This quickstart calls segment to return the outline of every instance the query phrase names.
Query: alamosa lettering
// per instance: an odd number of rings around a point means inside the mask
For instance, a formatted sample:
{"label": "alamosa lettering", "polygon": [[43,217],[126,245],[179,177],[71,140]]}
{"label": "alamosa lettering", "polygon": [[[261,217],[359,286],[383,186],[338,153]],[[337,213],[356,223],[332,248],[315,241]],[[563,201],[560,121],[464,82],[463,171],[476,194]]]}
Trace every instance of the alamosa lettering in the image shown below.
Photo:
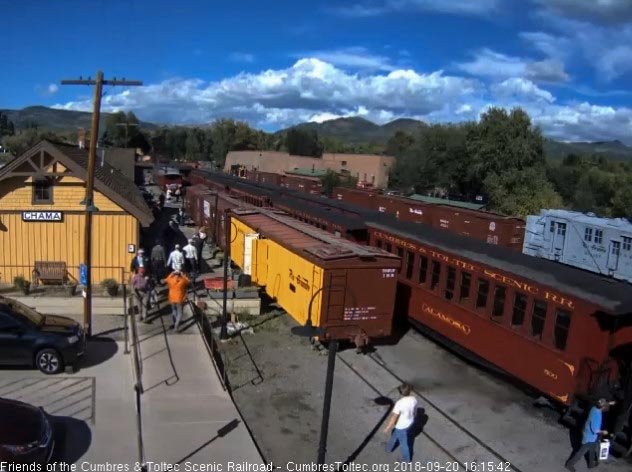
{"label": "alamosa lettering", "polygon": [[22,220],[30,222],[32,221],[63,222],[63,213],[60,211],[23,211],[22,214]]}
{"label": "alamosa lettering", "polygon": [[471,331],[470,326],[459,321],[445,314],[433,307],[423,302],[422,306],[422,310],[426,313],[458,330],[462,331],[465,335],[469,335]]}

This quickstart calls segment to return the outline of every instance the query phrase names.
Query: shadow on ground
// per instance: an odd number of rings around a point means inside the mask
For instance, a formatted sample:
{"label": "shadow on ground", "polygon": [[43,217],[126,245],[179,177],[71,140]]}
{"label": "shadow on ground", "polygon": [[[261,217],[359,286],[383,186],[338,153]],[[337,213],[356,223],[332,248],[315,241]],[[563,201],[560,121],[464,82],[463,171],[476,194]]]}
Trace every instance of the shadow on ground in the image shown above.
{"label": "shadow on ground", "polygon": [[66,416],[51,416],[51,423],[53,430],[55,445],[53,454],[51,458],[51,462],[61,462],[71,464],[77,462],[88,450],[92,441],[92,434],[87,422]]}
{"label": "shadow on ground", "polygon": [[118,344],[114,339],[107,337],[98,337],[92,339],[88,342],[84,356],[78,365],[78,370],[95,366],[103,363],[114,357],[118,350]]}

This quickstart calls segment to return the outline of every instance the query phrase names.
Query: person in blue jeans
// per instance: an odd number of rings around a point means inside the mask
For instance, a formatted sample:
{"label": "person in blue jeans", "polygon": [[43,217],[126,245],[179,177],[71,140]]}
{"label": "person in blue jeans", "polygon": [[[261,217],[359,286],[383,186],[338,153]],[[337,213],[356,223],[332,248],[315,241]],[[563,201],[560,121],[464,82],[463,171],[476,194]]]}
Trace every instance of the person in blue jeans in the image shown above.
{"label": "person in blue jeans", "polygon": [[610,405],[612,405],[616,402],[610,402],[602,398],[597,401],[596,405],[592,407],[589,413],[588,418],[583,428],[582,441],[580,448],[576,450],[566,462],[565,467],[572,472],[576,472],[574,466],[581,457],[588,454],[588,468],[596,467],[596,458],[598,454],[599,442],[599,435],[606,435],[607,431],[601,429],[602,425],[602,412]]}
{"label": "person in blue jeans", "polygon": [[385,434],[392,434],[385,449],[388,453],[392,452],[399,442],[403,462],[411,462],[410,441],[410,430],[413,425],[417,408],[418,401],[412,394],[412,387],[408,384],[404,383],[398,388],[399,392],[402,397],[395,403],[392,413],[384,429]]}

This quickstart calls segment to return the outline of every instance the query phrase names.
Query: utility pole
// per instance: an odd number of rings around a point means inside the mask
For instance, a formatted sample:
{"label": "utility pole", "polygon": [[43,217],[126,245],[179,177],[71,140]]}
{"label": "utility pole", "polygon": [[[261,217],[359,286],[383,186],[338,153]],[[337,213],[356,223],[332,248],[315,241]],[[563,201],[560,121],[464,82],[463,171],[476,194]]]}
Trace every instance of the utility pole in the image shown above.
{"label": "utility pole", "polygon": [[88,337],[92,337],[92,292],[91,269],[91,255],[92,243],[91,239],[92,213],[99,210],[94,206],[93,197],[94,181],[96,154],[96,149],[98,137],[98,131],[102,93],[103,85],[110,85],[137,86],[142,85],[142,81],[118,80],[115,78],[111,80],[104,80],[102,71],[98,70],[96,76],[96,80],[79,78],[78,80],[62,80],[61,85],[95,85],[94,103],[93,110],[87,173],[86,182],[86,190],[84,200],[80,203],[85,205],[84,257],[84,262],[86,266],[86,278],[84,302],[84,329]]}

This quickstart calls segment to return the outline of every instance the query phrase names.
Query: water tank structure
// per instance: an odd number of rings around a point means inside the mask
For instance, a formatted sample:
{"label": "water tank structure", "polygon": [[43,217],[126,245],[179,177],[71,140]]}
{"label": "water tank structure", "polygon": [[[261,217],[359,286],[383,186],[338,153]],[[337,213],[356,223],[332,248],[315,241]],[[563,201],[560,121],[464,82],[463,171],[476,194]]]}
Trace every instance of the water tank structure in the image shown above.
{"label": "water tank structure", "polygon": [[523,250],[524,254],[556,261],[615,278],[632,282],[632,223],[622,218],[601,218],[591,214],[555,209],[544,209],[537,215],[528,215]]}

